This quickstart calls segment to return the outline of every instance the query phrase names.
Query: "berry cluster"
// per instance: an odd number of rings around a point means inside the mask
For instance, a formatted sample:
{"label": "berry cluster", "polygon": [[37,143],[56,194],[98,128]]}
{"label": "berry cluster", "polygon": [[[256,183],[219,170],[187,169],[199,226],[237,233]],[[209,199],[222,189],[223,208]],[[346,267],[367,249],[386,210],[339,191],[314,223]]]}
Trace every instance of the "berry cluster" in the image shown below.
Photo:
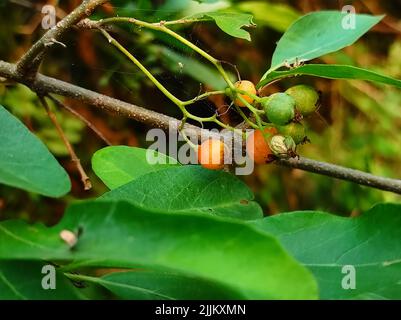
{"label": "berry cluster", "polygon": [[[258,110],[263,120],[263,126],[249,134],[246,141],[246,150],[249,157],[257,164],[265,164],[273,161],[278,158],[284,158],[297,157],[296,149],[297,145],[307,142],[308,140],[302,120],[315,112],[319,105],[320,97],[317,91],[312,87],[305,85],[297,85],[290,88],[284,92],[275,93],[267,97],[258,97],[256,89],[252,82],[244,80],[235,83],[236,92],[228,88],[225,93],[229,95],[235,105],[240,108],[246,108],[250,105]],[[198,148],[198,162],[206,168],[217,170],[224,167],[224,158],[226,147],[224,143],[215,139],[210,139],[203,142]]]}

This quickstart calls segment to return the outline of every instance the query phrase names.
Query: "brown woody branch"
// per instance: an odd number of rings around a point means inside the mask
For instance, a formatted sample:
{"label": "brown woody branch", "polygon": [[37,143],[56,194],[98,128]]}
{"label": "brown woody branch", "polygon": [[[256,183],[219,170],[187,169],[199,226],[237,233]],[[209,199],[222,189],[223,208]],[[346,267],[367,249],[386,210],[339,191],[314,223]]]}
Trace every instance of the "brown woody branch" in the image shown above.
{"label": "brown woody branch", "polygon": [[299,169],[310,172],[356,183],[357,184],[392,192],[394,193],[401,194],[401,180],[382,177],[377,176],[357,170],[319,161],[318,161],[302,157],[299,159],[278,160],[276,163],[283,166]]}
{"label": "brown woody branch", "polygon": [[51,111],[49,106],[46,101],[44,96],[38,94],[38,98],[45,109],[49,117],[56,129],[59,135],[67,149],[72,161],[75,165],[79,173],[85,190],[90,190],[92,187],[91,181],[83,168],[81,162],[76,153],[73,147],[66,136],[60,124],[57,119],[56,115]]}
{"label": "brown woody branch", "polygon": [[[104,4],[108,0],[84,0],[78,7],[63,19],[53,28],[46,32],[40,40],[36,42],[20,60],[17,64],[11,64],[0,60],[0,82],[2,77],[24,84],[41,97],[45,96],[51,93],[75,99],[92,106],[134,119],[140,122],[167,130],[176,130],[181,126],[181,121],[159,113],[116,99],[37,73],[39,67],[48,47],[58,43],[62,36],[77,24],[82,28],[90,28],[97,27],[87,18],[97,6]],[[379,189],[401,194],[401,180],[385,178],[348,168],[304,158],[287,160],[282,159],[275,162],[279,165],[301,169],[307,171],[332,177]],[[205,130],[185,123],[185,130],[200,136],[206,134]]]}
{"label": "brown woody branch", "polygon": [[[43,75],[38,73],[34,80],[25,77],[17,72],[15,64],[11,64],[0,60],[0,76],[26,85],[35,92],[52,93],[77,100],[92,106],[123,116],[134,119],[140,122],[148,125],[166,130],[170,128],[173,130],[178,129],[181,123],[179,120],[135,105],[91,91],[75,85]],[[194,130],[200,135],[202,129],[191,125],[185,125],[186,130]]]}

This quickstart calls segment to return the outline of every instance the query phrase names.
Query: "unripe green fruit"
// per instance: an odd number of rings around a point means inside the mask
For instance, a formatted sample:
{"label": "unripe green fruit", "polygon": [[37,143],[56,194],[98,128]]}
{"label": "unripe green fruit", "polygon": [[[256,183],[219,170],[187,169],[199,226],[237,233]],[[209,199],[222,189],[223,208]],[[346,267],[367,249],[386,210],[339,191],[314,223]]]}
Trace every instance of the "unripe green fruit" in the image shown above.
{"label": "unripe green fruit", "polygon": [[281,135],[288,136],[292,137],[295,143],[298,144],[305,141],[306,135],[305,127],[300,123],[291,123],[289,124],[284,126],[280,126],[278,129]]}
{"label": "unripe green fruit", "polygon": [[278,135],[276,135],[271,138],[270,143],[270,148],[275,155],[282,158],[289,158],[291,153],[295,152],[296,146],[296,145],[292,137],[288,136]]}
{"label": "unripe green fruit", "polygon": [[265,100],[262,100],[262,104],[266,115],[270,121],[274,124],[279,125],[284,125],[290,122],[294,118],[295,114],[295,105],[296,105],[295,101],[292,97],[285,93],[275,93]]}
{"label": "unripe green fruit", "polygon": [[231,98],[233,97],[233,93],[231,89],[232,88],[227,87],[226,89],[225,87],[225,95]]}
{"label": "unripe green fruit", "polygon": [[304,85],[298,85],[288,89],[286,92],[289,95],[295,100],[297,109],[300,111],[303,116],[307,116],[315,112],[317,108],[319,99],[319,94],[315,89],[310,86]]}

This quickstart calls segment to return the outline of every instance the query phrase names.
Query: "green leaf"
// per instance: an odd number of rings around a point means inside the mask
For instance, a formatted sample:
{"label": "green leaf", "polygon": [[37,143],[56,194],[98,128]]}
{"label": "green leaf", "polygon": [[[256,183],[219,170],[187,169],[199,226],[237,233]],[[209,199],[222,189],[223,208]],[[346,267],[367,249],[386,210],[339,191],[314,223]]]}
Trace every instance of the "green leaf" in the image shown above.
{"label": "green leaf", "polygon": [[102,197],[103,199],[126,200],[134,203],[142,207],[160,210],[167,213],[170,212],[190,212],[210,214],[241,219],[256,219],[264,217],[261,207],[257,203],[253,201],[254,196],[250,189],[243,182],[233,175],[224,172],[208,170],[198,166],[183,166],[176,168],[172,168],[144,175],[125,185],[106,193]]}
{"label": "green leaf", "polygon": [[44,262],[20,261],[0,261],[0,300],[49,300],[72,299],[81,299],[83,298],[71,282],[56,270],[55,277],[56,289],[43,289],[42,284],[42,279],[47,276],[49,272],[42,273],[42,268],[49,263]]}
{"label": "green leaf", "polygon": [[268,74],[257,86],[259,88],[275,80],[293,76],[308,75],[331,79],[354,79],[375,82],[401,87],[401,80],[396,79],[371,71],[353,66],[343,65],[308,64],[288,71],[274,71]]}
{"label": "green leaf", "polygon": [[[124,146],[111,146],[99,150],[92,156],[92,166],[95,173],[110,189],[114,189],[123,185],[147,173],[156,171],[173,166],[178,165],[176,160],[163,154],[150,149],[146,149]],[[160,160],[155,164],[153,164],[146,159],[148,155]]]}
{"label": "green leaf", "polygon": [[253,27],[256,25],[252,22],[253,16],[249,14],[230,12],[225,12],[217,11],[215,12],[210,12],[197,14],[187,18],[184,20],[189,20],[193,19],[194,21],[201,20],[214,20],[217,25],[221,30],[230,35],[234,37],[243,39],[251,41],[250,33],[242,28],[247,27]]}
{"label": "green leaf", "polygon": [[19,188],[51,197],[59,197],[69,192],[71,185],[70,180],[67,174],[43,143],[30,132],[20,121],[7,111],[4,107],[0,106],[0,183]]}
{"label": "green leaf", "polygon": [[[309,268],[318,280],[321,299],[354,299],[374,297],[380,297],[390,299],[401,299],[401,204],[379,204],[358,218],[344,218],[320,212],[297,212],[282,214],[253,222],[251,224],[269,233],[277,236],[282,244],[293,254],[295,258]],[[344,290],[341,283],[346,274],[341,272],[344,265],[351,265],[355,267],[356,273],[356,288],[351,290]]]}
{"label": "green leaf", "polygon": [[280,32],[284,32],[293,22],[299,18],[300,14],[294,9],[290,6],[285,4],[256,1],[246,1],[244,2],[240,2],[234,6],[242,11],[251,13],[258,25],[265,25],[270,27]]}
{"label": "green leaf", "polygon": [[110,273],[100,278],[81,276],[76,278],[86,281],[95,283],[103,286],[119,297],[124,299],[139,300],[184,300],[221,299],[240,299],[241,295],[227,287],[222,286],[216,283],[197,278],[174,273],[147,271],[140,271],[135,270],[126,272],[118,272]]}
{"label": "green leaf", "polygon": [[[74,261],[67,267],[71,270],[85,266],[104,266],[121,268],[132,267],[179,273],[216,283],[230,288],[246,299],[309,299],[316,298],[317,292],[315,281],[309,272],[285,252],[275,238],[243,222],[210,216],[191,214],[169,214],[147,211],[127,202],[94,201],[78,203],[70,207],[59,224],[48,229],[42,225],[29,225],[19,221],[7,221],[0,223],[0,260],[9,259]],[[59,238],[61,230],[77,231],[81,229],[81,234],[73,250]]]}
{"label": "green leaf", "polygon": [[355,28],[343,28],[343,21],[348,22],[347,14],[337,11],[320,11],[308,14],[295,21],[282,37],[278,43],[272,58],[272,62],[271,67],[262,78],[266,77],[268,73],[281,67],[286,63],[293,64],[297,59],[300,61],[307,61],[341,49],[352,44],[381,20],[384,16],[375,16],[360,14],[355,14]]}

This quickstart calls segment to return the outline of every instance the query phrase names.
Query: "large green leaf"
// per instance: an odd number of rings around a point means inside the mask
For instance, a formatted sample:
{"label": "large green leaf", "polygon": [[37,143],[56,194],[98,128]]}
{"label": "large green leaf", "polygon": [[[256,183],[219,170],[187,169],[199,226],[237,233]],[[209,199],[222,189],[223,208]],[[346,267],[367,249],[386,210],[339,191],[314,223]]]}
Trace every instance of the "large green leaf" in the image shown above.
{"label": "large green leaf", "polygon": [[42,300],[77,299],[83,298],[73,284],[60,273],[58,272],[55,273],[55,289],[44,289],[42,286],[42,279],[48,275],[48,271],[44,270],[42,274],[42,268],[49,263],[44,262],[20,261],[0,261],[0,300]]}
{"label": "large green leaf", "polygon": [[[97,175],[110,189],[114,189],[123,185],[135,179],[144,174],[167,168],[173,166],[178,165],[176,160],[163,154],[150,149],[146,149],[124,146],[111,146],[99,150],[92,156],[92,166],[94,171]],[[149,154],[160,160],[160,162],[153,164],[148,161],[147,157]]]}
{"label": "large green leaf", "polygon": [[104,194],[102,198],[107,199],[131,201],[144,208],[151,208],[161,210],[164,212],[193,212],[211,214],[242,219],[257,219],[263,217],[262,209],[257,203],[253,201],[254,196],[250,189],[243,182],[233,175],[219,171],[213,171],[205,169],[200,166],[182,166],[149,173],[138,178],[131,182],[109,192]]}
{"label": "large green leaf", "polygon": [[197,278],[174,273],[135,270],[126,272],[116,272],[107,274],[101,278],[78,275],[72,275],[73,278],[83,281],[95,283],[103,286],[108,289],[120,298],[135,300],[176,300],[227,299],[240,299],[241,295],[227,287],[222,286],[217,283]]}
{"label": "large green leaf", "polygon": [[283,66],[286,62],[290,64],[294,63],[297,59],[307,61],[341,49],[352,44],[383,18],[383,16],[375,16],[360,14],[355,14],[355,28],[344,28],[343,23],[347,18],[346,14],[338,11],[321,11],[308,14],[295,21],[282,37],[278,43],[272,58],[271,68],[267,72],[262,79],[270,72]]}
{"label": "large green leaf", "polygon": [[70,180],[67,174],[43,143],[30,132],[20,121],[7,111],[4,107],[0,106],[0,183],[48,196],[53,197],[59,197],[69,192],[71,185]]}
{"label": "large green leaf", "polygon": [[268,74],[256,87],[260,87],[265,85],[270,82],[287,77],[305,75],[314,76],[332,79],[355,79],[375,82],[401,87],[401,80],[396,79],[371,71],[353,66],[341,65],[309,64],[311,65],[306,65],[287,71],[274,71]]}
{"label": "large green leaf", "polygon": [[[202,279],[226,286],[235,291],[244,298],[255,299],[304,299],[316,298],[317,292],[315,281],[309,272],[285,252],[275,238],[243,222],[210,216],[191,214],[169,214],[147,211],[127,202],[96,201],[79,203],[70,207],[59,224],[48,229],[42,225],[28,225],[20,221],[7,221],[0,223],[0,260],[9,259],[73,261],[73,265],[69,265],[70,269],[86,266],[133,267],[148,268],[161,271],[171,271]],[[59,238],[61,230],[77,231],[79,228],[81,234],[73,250]]]}
{"label": "large green leaf", "polygon": [[[281,243],[301,262],[313,272],[318,281],[321,298],[326,299],[353,299],[375,297],[379,297],[391,299],[401,299],[401,204],[382,204],[376,206],[358,218],[345,218],[319,212],[295,212],[276,216],[253,222],[252,224],[278,237]],[[342,288],[342,279],[346,274],[341,272],[344,265],[351,265],[355,267],[356,273],[356,288],[347,290]]]}

